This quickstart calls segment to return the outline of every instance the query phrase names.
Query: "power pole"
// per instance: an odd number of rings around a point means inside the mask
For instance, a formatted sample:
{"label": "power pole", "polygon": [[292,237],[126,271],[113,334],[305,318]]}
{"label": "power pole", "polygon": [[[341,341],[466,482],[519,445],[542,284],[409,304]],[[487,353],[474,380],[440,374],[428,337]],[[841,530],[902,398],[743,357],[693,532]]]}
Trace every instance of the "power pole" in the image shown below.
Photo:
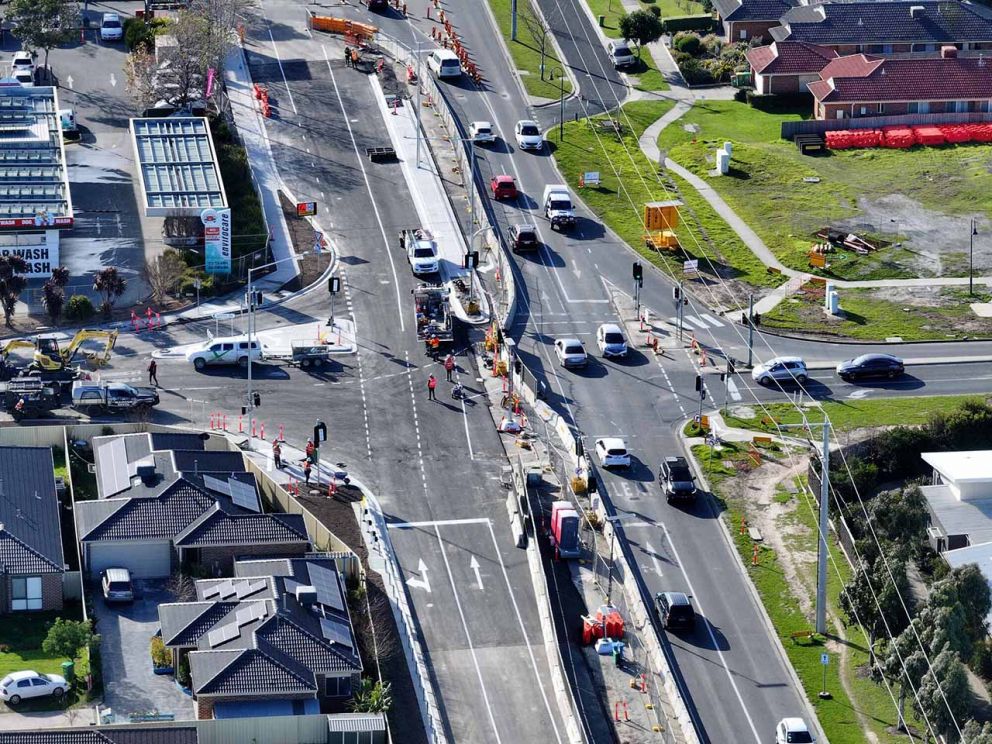
{"label": "power pole", "polygon": [[727,358],[726,370],[722,376],[725,383],[725,396],[723,409],[723,413],[726,414],[729,403],[729,384],[731,376],[735,373],[735,368],[736,360],[731,357]]}
{"label": "power pole", "polygon": [[748,368],[753,368],[753,343],[754,321],[754,297],[752,293],[749,297],[749,308],[747,320],[748,322]]}
{"label": "power pole", "polygon": [[517,0],[511,0],[511,41],[517,41]]}
{"label": "power pole", "polygon": [[703,402],[706,396],[705,387],[703,381],[702,375],[697,374],[695,380],[695,387],[698,394],[698,410],[697,421],[701,427],[702,421],[702,410]]}
{"label": "power pole", "polygon": [[634,282],[635,314],[640,318],[640,290],[643,284],[643,265],[639,262],[634,262],[632,268],[632,275]]}

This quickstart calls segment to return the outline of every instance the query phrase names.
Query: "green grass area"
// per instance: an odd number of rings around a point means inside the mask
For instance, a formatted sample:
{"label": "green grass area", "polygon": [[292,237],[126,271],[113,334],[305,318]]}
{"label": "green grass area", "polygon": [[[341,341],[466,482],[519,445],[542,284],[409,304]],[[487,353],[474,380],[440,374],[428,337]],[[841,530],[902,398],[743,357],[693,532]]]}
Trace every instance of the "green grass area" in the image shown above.
{"label": "green grass area", "polygon": [[[644,246],[643,209],[645,202],[672,199],[674,192],[659,180],[657,164],[650,162],[639,149],[638,138],[645,128],[659,118],[674,105],[670,100],[633,102],[625,105],[616,117],[624,126],[624,134],[620,137],[597,128],[597,118],[566,123],[564,142],[559,139],[557,127],[547,132],[558,166],[569,184],[576,185],[581,172],[599,171],[603,182],[597,187],[588,187],[575,192],[599,218],[645,258],[669,273],[681,272],[681,262],[686,258],[709,257],[713,265],[702,259],[699,266],[704,276],[716,273],[725,278],[738,278],[755,285],[774,286],[782,281],[782,277],[767,274],[765,268],[696,191],[676,181],[686,206],[682,211],[684,223],[675,229],[687,255],[663,255]],[[699,224],[704,225],[711,242],[705,244],[702,252],[697,245]]]}
{"label": "green grass area", "polygon": [[[780,138],[780,123],[810,117],[809,106],[768,114],[736,101],[702,101],[659,136],[659,145],[673,159],[709,182],[788,267],[808,271],[808,253],[817,230],[863,214],[859,199],[875,200],[898,193],[939,214],[963,215],[981,211],[992,215],[986,196],[992,186],[992,173],[988,167],[992,146],[971,144],[933,148],[920,147],[909,150],[874,149],[835,151],[816,157],[802,156],[794,145]],[[830,255],[831,269],[823,274],[845,279],[902,278],[923,273],[911,263],[912,251],[889,246],[864,258],[845,251]],[[903,242],[897,219],[870,218],[867,232],[894,242]],[[734,144],[730,173],[726,176],[711,176],[716,149],[726,140]],[[961,261],[952,261],[943,267],[944,274],[960,273]],[[818,178],[819,182],[808,182],[803,179]]]}
{"label": "green grass area", "polygon": [[64,452],[62,448],[53,447],[52,449],[54,466],[54,473],[56,477],[67,479],[67,471],[68,473]]}
{"label": "green grass area", "polygon": [[943,287],[930,291],[930,304],[896,302],[885,298],[884,290],[841,288],[840,293],[842,316],[834,317],[824,314],[817,299],[801,295],[785,299],[771,311],[762,315],[761,326],[771,330],[809,332],[827,336],[834,336],[868,340],[883,340],[890,337],[900,337],[907,341],[940,340],[959,338],[992,338],[992,319],[977,317],[968,305],[973,302],[989,302],[992,296],[981,293],[969,298],[966,289]]}
{"label": "green grass area", "polygon": [[[621,0],[585,0],[595,17],[604,16],[604,22],[601,26],[604,34],[612,38],[620,38],[619,24],[620,18],[626,13]],[[700,14],[705,12],[702,5],[691,0],[657,0],[657,2],[647,2],[639,0],[639,7],[644,10],[655,4],[661,11],[661,18]]]}
{"label": "green grass area", "polygon": [[[811,422],[822,421],[821,408],[828,416],[834,429],[840,431],[849,431],[861,428],[896,425],[916,426],[924,424],[935,414],[949,414],[968,401],[983,401],[985,396],[962,395],[823,401],[817,406],[806,407],[806,417]],[[776,424],[802,424],[802,415],[792,404],[766,403],[763,407],[755,409],[756,417],[748,419],[733,415],[733,406],[730,414],[722,416],[727,426],[775,434],[779,433]]]}
{"label": "green grass area", "polygon": [[[525,22],[525,15],[534,20],[538,18],[529,0],[518,0],[517,41],[511,41],[511,0],[488,0],[502,35],[528,95],[550,99],[558,99],[560,95],[559,80],[542,79],[541,70],[541,29],[539,21]],[[554,66],[561,66],[561,62],[554,56],[556,51],[549,33],[545,43],[545,69],[548,73]],[[564,88],[566,97],[572,92],[571,81],[566,77]]]}
{"label": "green grass area", "polygon": [[652,92],[669,90],[669,86],[663,75],[658,69],[651,54],[645,49],[641,54],[636,66],[625,71],[633,83],[635,88],[642,91]]}

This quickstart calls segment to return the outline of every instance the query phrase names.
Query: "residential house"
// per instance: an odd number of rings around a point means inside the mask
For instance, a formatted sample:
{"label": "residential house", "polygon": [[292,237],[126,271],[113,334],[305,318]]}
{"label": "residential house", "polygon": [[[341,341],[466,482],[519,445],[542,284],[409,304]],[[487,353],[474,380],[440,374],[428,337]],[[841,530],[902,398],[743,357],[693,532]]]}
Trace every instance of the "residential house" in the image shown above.
{"label": "residential house", "polygon": [[819,79],[807,85],[814,98],[814,117],[821,120],[911,114],[985,112],[992,110],[992,61],[974,57],[960,58],[953,47],[948,47],[941,57],[898,59],[873,58],[862,54],[839,57],[828,63],[820,72]]}
{"label": "residential house", "polygon": [[350,696],[363,670],[346,602],[346,587],[332,555],[310,553],[303,558],[236,560],[234,578],[201,580],[195,583],[197,600],[159,605],[159,616],[163,641],[173,652],[176,665],[187,655],[198,719],[311,714]]}
{"label": "residential house", "polygon": [[756,92],[760,94],[809,94],[807,84],[820,79],[819,73],[829,62],[837,57],[837,52],[829,48],[803,42],[792,42],[786,41],[750,49],[746,55],[751,68],[753,82]]}
{"label": "residential house", "polygon": [[254,476],[245,471],[242,453],[207,449],[200,435],[142,433],[93,439],[99,499],[76,503],[77,529],[86,570],[92,574],[113,566],[126,567],[137,579],[169,576],[177,566],[194,564],[219,576],[231,573],[234,557],[248,555],[301,555],[309,549],[309,539],[302,515],[264,512]]}
{"label": "residential house", "polygon": [[745,41],[760,39],[771,41],[770,29],[781,25],[781,18],[797,4],[789,0],[714,0],[713,5],[721,22],[726,39],[730,42]]}
{"label": "residential house", "polygon": [[61,506],[56,491],[52,448],[3,446],[0,450],[0,615],[16,612],[43,610],[61,610],[63,606],[63,576],[66,569],[63,550],[60,523]]}
{"label": "residential house", "polygon": [[876,55],[907,53],[928,53],[935,56],[943,46],[953,46],[961,50],[976,51],[992,49],[992,10],[968,1],[926,0],[860,0],[852,2],[808,3],[791,8],[781,16],[781,23],[770,29],[768,41],[793,41],[833,48],[841,56],[862,53]]}

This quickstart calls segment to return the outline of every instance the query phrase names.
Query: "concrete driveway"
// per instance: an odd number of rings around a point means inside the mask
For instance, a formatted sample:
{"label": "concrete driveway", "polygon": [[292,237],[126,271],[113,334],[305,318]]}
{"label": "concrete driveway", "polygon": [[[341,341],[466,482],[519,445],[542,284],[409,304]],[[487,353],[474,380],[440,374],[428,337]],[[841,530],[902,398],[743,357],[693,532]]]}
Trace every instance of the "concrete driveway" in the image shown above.
{"label": "concrete driveway", "polygon": [[158,583],[138,581],[138,598],[132,604],[108,605],[99,597],[95,604],[96,631],[102,636],[102,662],[104,678],[104,706],[111,708],[117,722],[126,722],[129,715],[148,712],[173,713],[176,720],[191,720],[195,717],[192,698],[184,694],[176,685],[172,676],[153,674],[149,642],[159,627],[157,605],[173,601],[173,597]]}

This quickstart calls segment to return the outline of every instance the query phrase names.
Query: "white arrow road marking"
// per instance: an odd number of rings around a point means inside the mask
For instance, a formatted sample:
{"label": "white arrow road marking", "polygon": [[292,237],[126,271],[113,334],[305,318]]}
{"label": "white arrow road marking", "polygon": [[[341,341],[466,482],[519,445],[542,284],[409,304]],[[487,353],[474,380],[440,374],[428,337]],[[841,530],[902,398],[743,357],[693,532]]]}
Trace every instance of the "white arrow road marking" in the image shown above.
{"label": "white arrow road marking", "polygon": [[646,542],[646,547],[651,557],[652,562],[655,570],[658,576],[663,576],[662,570],[656,554],[656,550],[650,542]]}
{"label": "white arrow road marking", "polygon": [[412,587],[425,589],[429,594],[431,591],[427,573],[428,570],[426,565],[421,558],[418,565],[418,572],[422,578],[411,577],[405,582]]}
{"label": "white arrow road marking", "polygon": [[117,83],[117,81],[114,73],[110,73],[110,83],[112,87],[116,87]]}
{"label": "white arrow road marking", "polygon": [[860,389],[854,391],[847,396],[848,399],[860,399],[866,397],[871,391],[864,389]]}
{"label": "white arrow road marking", "polygon": [[735,401],[739,401],[742,400],[742,396],[737,386],[732,377],[728,381],[728,389],[731,399]]}
{"label": "white arrow road marking", "polygon": [[70,74],[67,78],[67,83],[69,88],[73,90],[74,83],[73,78]]}
{"label": "white arrow road marking", "polygon": [[473,555],[471,559],[470,566],[474,573],[476,578],[477,585],[480,590],[484,590],[484,587],[480,571],[480,565],[477,560],[477,558]]}

